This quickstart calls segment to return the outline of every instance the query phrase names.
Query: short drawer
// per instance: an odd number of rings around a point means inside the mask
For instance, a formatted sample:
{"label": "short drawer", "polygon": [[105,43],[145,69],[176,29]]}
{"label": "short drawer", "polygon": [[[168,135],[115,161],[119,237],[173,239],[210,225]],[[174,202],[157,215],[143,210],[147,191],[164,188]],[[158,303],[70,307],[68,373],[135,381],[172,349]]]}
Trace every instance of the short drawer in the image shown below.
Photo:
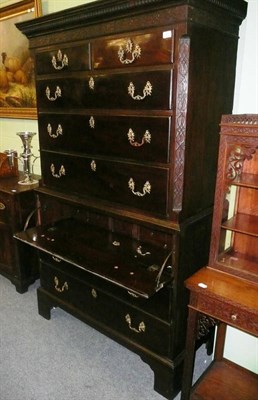
{"label": "short drawer", "polygon": [[159,30],[154,32],[147,32],[143,34],[135,35],[131,34],[121,37],[114,37],[104,40],[95,40],[92,44],[93,63],[93,68],[97,69],[145,66],[151,65],[168,64],[173,62],[174,40],[174,30]]}
{"label": "short drawer", "polygon": [[88,70],[90,69],[89,46],[87,42],[80,45],[67,47],[68,46],[61,46],[57,48],[56,47],[50,50],[37,53],[36,56],[36,67],[38,75],[43,74],[47,74],[52,73],[57,74],[61,72],[68,72]]}
{"label": "short drawer", "polygon": [[68,149],[72,151],[90,154],[113,156],[129,159],[161,162],[165,163],[169,161],[169,155],[170,117],[109,116],[109,117],[92,114],[86,115],[48,114],[42,113],[39,116],[39,124],[41,148],[47,150],[60,151]]}
{"label": "short drawer", "polygon": [[211,315],[216,319],[220,320],[228,324],[244,330],[257,335],[258,331],[258,320],[254,317],[253,313],[247,311],[239,308],[237,305],[229,304],[225,302],[205,296],[198,296],[198,307],[201,312]]}
{"label": "short drawer", "polygon": [[172,75],[172,70],[162,70],[158,71],[151,71],[132,73],[100,74],[84,75],[80,77],[58,78],[37,81],[37,99],[39,112],[46,108],[51,110],[60,109],[68,109],[81,107],[92,108],[125,109],[150,109],[167,110],[172,108],[171,97]]}
{"label": "short drawer", "polygon": [[[70,273],[63,272],[61,265],[64,261],[60,261],[60,268],[45,263],[41,261],[40,273],[41,287],[53,295],[62,303],[64,303],[76,310],[80,311],[94,322],[106,326],[108,330],[123,337],[144,347],[163,355],[168,355],[169,347],[169,324],[156,319],[142,310],[111,296],[86,280],[77,279],[73,276],[73,272],[76,267],[71,266]],[[57,265],[59,260],[53,260]],[[87,273],[84,278],[87,279]]]}
{"label": "short drawer", "polygon": [[80,157],[72,155],[46,152],[42,151],[41,156],[42,173],[44,185],[55,188],[62,191],[73,193],[78,193],[83,196],[92,196],[101,199],[118,203],[132,207],[165,215],[167,211],[167,199],[169,176],[169,168],[157,167],[118,162],[113,162],[96,158]]}

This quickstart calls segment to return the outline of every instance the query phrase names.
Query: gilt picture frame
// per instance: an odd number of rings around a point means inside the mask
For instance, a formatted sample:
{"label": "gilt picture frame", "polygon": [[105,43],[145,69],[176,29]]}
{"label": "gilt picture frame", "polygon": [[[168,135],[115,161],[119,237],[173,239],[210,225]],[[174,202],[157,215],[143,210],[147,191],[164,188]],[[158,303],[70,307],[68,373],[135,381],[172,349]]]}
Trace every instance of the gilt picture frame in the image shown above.
{"label": "gilt picture frame", "polygon": [[41,4],[41,0],[23,0],[0,8],[0,101],[0,118],[12,118],[33,119],[37,119],[36,100],[36,93],[34,71],[34,60],[29,50],[29,42],[23,33],[19,31],[15,24],[21,22],[38,17],[42,15]]}

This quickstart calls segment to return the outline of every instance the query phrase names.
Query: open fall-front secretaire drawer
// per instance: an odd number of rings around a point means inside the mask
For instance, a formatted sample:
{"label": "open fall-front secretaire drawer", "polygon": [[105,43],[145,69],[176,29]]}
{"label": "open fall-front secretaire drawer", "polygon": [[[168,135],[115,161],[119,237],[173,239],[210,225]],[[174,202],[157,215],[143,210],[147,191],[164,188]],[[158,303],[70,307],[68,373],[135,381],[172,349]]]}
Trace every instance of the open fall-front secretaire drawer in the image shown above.
{"label": "open fall-front secretaire drawer", "polygon": [[31,228],[23,232],[18,233],[14,236],[20,240],[59,259],[67,262],[104,279],[133,293],[138,296],[148,298],[157,292],[172,280],[173,272],[171,261],[171,252],[166,248],[143,243],[121,234],[113,233],[104,229],[79,221],[75,218],[69,218],[54,223],[50,225]]}

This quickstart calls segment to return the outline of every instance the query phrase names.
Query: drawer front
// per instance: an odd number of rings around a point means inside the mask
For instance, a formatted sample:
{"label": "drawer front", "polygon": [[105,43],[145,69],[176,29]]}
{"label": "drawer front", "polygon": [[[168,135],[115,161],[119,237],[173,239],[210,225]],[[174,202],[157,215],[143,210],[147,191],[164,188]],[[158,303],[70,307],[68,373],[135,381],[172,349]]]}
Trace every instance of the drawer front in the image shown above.
{"label": "drawer front", "polygon": [[40,141],[42,149],[57,151],[69,149],[72,151],[93,154],[112,156],[130,159],[161,162],[165,163],[169,161],[169,144],[170,118],[166,117],[150,117],[124,116],[110,117],[95,115],[78,115],[56,114],[40,114],[39,119]]}
{"label": "drawer front", "polygon": [[102,160],[55,153],[49,153],[42,151],[41,156],[41,160],[43,180],[43,184],[57,189],[63,191],[68,191],[82,195],[87,195],[106,200],[157,213],[166,214],[167,208],[168,176],[170,171],[166,168],[143,166]]}
{"label": "drawer front", "polygon": [[11,220],[11,203],[10,196],[5,195],[2,193],[0,193],[0,222],[7,223]]}
{"label": "drawer front", "polygon": [[93,68],[96,69],[145,66],[152,65],[173,63],[174,37],[174,30],[160,30],[153,33],[148,32],[144,34],[136,35],[132,35],[121,37],[113,37],[106,40],[97,40],[92,43],[93,63]]}
{"label": "drawer front", "polygon": [[133,73],[104,75],[104,74],[86,75],[80,78],[76,78],[39,80],[37,83],[37,93],[39,110],[46,108],[53,110],[58,109],[68,109],[81,107],[94,108],[123,109],[157,109],[166,110],[171,108],[171,88],[172,82],[170,69],[165,71],[152,71]]}
{"label": "drawer front", "polygon": [[73,72],[77,71],[90,70],[89,46],[88,42],[83,44],[71,47],[63,46],[56,48],[36,54],[36,67],[38,75],[42,74],[66,72]]}
{"label": "drawer front", "polygon": [[169,325],[157,320],[152,316],[147,314],[142,310],[111,296],[94,285],[91,284],[91,277],[85,272],[85,280],[77,279],[73,276],[73,271],[75,267],[69,265],[71,273],[68,274],[62,270],[63,260],[54,259],[54,266],[41,261],[41,286],[58,299],[79,310],[94,321],[98,322],[107,326],[108,330],[122,335],[127,339],[142,345],[146,348],[164,355],[168,355],[169,343]]}
{"label": "drawer front", "polygon": [[221,320],[228,324],[237,328],[242,329],[248,332],[257,336],[258,334],[258,321],[257,316],[252,313],[245,310],[241,310],[237,305],[229,304],[223,301],[215,300],[206,296],[199,296],[198,301],[198,306],[200,311],[209,315],[211,314],[215,319]]}

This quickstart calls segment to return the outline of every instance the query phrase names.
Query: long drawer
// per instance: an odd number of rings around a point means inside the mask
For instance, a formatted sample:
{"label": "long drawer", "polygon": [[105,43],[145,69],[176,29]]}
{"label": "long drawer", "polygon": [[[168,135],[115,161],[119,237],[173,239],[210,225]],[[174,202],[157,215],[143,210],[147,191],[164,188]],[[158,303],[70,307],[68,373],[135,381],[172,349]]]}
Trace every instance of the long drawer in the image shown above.
{"label": "long drawer", "polygon": [[46,109],[70,109],[74,107],[119,109],[155,109],[166,110],[171,109],[172,100],[170,95],[172,82],[172,70],[161,70],[159,71],[151,71],[131,73],[104,74],[84,74],[80,76],[57,78],[51,78],[37,81],[37,101],[39,110]]}
{"label": "long drawer", "polygon": [[169,153],[170,117],[148,117],[126,116],[105,116],[92,114],[87,115],[65,114],[51,114],[41,113],[39,116],[39,124],[41,148],[45,150],[62,151],[69,149],[76,152],[83,152],[89,154],[95,154],[120,157],[130,159],[161,162],[165,163],[169,161]]}
{"label": "long drawer", "polygon": [[77,193],[83,196],[92,196],[97,198],[122,204],[139,209],[161,214],[166,215],[167,211],[167,198],[169,178],[169,168],[117,162],[97,158],[93,159],[88,157],[41,151],[41,161],[43,181],[44,185],[63,191],[73,193]]}
{"label": "long drawer", "polygon": [[146,348],[163,355],[167,356],[169,349],[169,332],[170,328],[168,323],[157,320],[151,315],[144,311],[144,306],[138,307],[114,297],[97,286],[96,281],[92,285],[90,276],[85,272],[85,279],[76,279],[75,267],[57,259],[50,264],[44,261],[44,256],[40,264],[40,271],[41,287],[51,294],[55,296],[57,300],[81,312],[92,320],[107,327],[108,330],[123,336],[128,340],[135,342]]}

